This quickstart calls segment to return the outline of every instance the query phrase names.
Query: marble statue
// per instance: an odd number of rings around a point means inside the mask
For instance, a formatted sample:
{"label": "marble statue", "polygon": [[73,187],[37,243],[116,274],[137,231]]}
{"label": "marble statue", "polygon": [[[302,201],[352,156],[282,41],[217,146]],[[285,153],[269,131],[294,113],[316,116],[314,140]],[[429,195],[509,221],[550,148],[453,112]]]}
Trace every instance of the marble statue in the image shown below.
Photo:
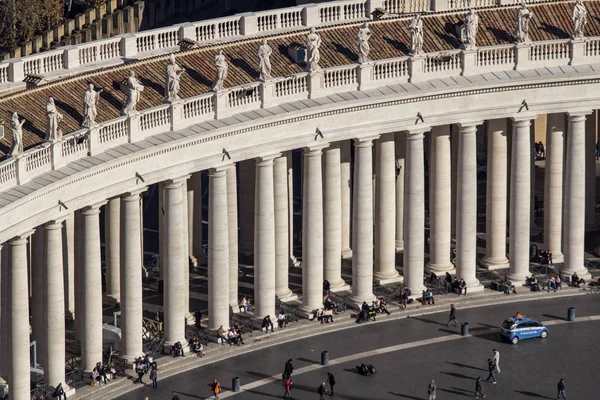
{"label": "marble statue", "polygon": [[576,1],[573,7],[572,18],[574,25],[574,29],[573,38],[582,38],[584,35],[584,28],[587,23],[587,11],[583,2],[583,0],[576,0]]}
{"label": "marble statue", "polygon": [[264,81],[265,80],[272,79],[271,70],[271,64],[270,57],[272,54],[272,48],[268,44],[266,39],[263,39],[262,43],[259,47],[258,52],[259,64],[259,68],[260,72],[259,79]]}
{"label": "marble statue", "polygon": [[320,47],[322,43],[321,37],[316,33],[316,29],[312,26],[309,33],[306,38],[306,56],[305,60],[307,64],[306,69],[307,72],[311,72],[316,71],[320,69],[319,63],[320,59]]}
{"label": "marble statue", "polygon": [[370,61],[368,57],[370,50],[369,40],[372,35],[372,33],[366,21],[359,29],[357,35],[357,41],[358,55],[359,63],[362,63]]}
{"label": "marble statue", "polygon": [[22,127],[25,122],[25,119],[19,121],[18,113],[13,111],[11,119],[12,137],[13,137],[12,141],[12,145],[8,155],[11,156],[17,156],[23,153]]}
{"label": "marble statue", "polygon": [[138,110],[136,108],[140,97],[140,93],[144,90],[144,86],[140,84],[135,76],[135,72],[131,70],[129,76],[126,82],[127,92],[127,96],[126,101],[121,111],[121,115],[127,115]]}
{"label": "marble statue", "polygon": [[99,91],[94,90],[94,85],[91,83],[89,83],[88,88],[84,93],[83,104],[83,109],[84,119],[82,125],[84,127],[92,127],[96,125],[97,109],[97,105],[100,98],[100,94],[104,89],[97,90]]}
{"label": "marble statue", "polygon": [[463,44],[463,50],[472,50],[476,48],[476,34],[477,36],[479,17],[474,13],[473,9],[469,9],[469,10],[463,22],[463,25],[461,31],[461,40]]}
{"label": "marble statue", "polygon": [[530,43],[529,32],[529,25],[530,21],[533,17],[533,12],[529,11],[525,2],[522,2],[521,7],[517,10],[516,17],[516,27],[515,36],[517,43]]}
{"label": "marble statue", "polygon": [[214,60],[217,71],[216,76],[212,89],[215,91],[224,90],[224,82],[227,77],[228,71],[228,66],[225,55],[223,54],[222,50],[219,50],[219,53],[215,56]]}
{"label": "marble statue", "polygon": [[54,141],[62,139],[62,131],[58,127],[59,122],[61,122],[63,118],[63,115],[57,111],[54,99],[50,97],[46,106],[46,132],[45,141]]}
{"label": "marble statue", "polygon": [[413,18],[408,28],[410,32],[411,36],[411,42],[410,55],[417,55],[422,54],[423,50],[423,23],[420,14],[416,14]]}
{"label": "marble statue", "polygon": [[180,87],[180,78],[185,70],[177,64],[174,54],[170,54],[170,63],[167,65],[165,75],[165,100],[177,100],[181,98],[178,95]]}

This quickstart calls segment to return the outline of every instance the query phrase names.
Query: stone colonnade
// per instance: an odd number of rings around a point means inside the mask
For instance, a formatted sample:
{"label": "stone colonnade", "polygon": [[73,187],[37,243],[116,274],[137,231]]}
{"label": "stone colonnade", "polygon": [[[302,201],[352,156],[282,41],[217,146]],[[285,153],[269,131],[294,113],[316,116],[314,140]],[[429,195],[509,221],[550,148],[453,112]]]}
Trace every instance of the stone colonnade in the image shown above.
{"label": "stone colonnade", "polygon": [[[508,278],[520,282],[529,272],[531,173],[531,117],[429,127],[419,126],[407,131],[321,144],[303,149],[302,194],[302,267],[301,308],[306,315],[323,306],[323,279],[329,280],[333,291],[349,290],[354,303],[373,300],[373,284],[404,281],[417,297],[424,286],[424,272],[453,273],[465,280],[470,292],[483,289],[475,274],[478,262],[489,269],[509,267]],[[65,316],[75,316],[77,338],[86,375],[102,357],[102,273],[99,213],[105,207],[106,294],[121,302],[121,353],[130,360],[142,354],[142,230],[141,197],[147,187],[139,187],[118,197],[106,199],[46,223],[3,243],[0,276],[0,379],[8,381],[13,399],[29,397],[30,339],[29,334],[29,278],[33,284],[32,325],[48,385],[64,382]],[[289,153],[280,153],[223,165],[208,170],[208,328],[212,331],[229,324],[229,307],[238,303],[238,256],[254,256],[254,297],[256,318],[275,314],[276,296],[285,301],[295,300],[289,278],[293,239]],[[554,253],[556,262],[564,258],[564,273],[589,277],[583,262],[583,236],[591,218],[582,206],[586,199],[586,113],[565,113],[549,115],[545,177],[545,247]],[[185,319],[189,314],[189,264],[202,263],[202,185],[199,171],[159,183],[160,266],[164,290],[164,330],[166,346],[185,339]],[[486,250],[480,262],[477,247],[477,129],[487,128]],[[426,188],[425,167],[426,139],[429,135],[429,245],[425,233]],[[342,259],[352,256],[352,287],[342,277]],[[456,210],[455,260],[452,254],[452,210]],[[395,260],[397,250],[403,250],[403,275],[399,275]],[[456,150],[456,182],[451,172],[453,146]],[[33,236],[31,272],[27,245]],[[453,187],[457,187],[456,205],[451,202]]]}

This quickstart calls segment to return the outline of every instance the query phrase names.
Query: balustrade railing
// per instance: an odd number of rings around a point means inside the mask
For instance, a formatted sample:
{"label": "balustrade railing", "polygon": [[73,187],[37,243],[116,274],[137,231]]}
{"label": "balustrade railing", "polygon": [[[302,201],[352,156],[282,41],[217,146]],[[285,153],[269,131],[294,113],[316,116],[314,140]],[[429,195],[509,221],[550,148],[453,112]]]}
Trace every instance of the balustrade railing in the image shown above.
{"label": "balustrade railing", "polygon": [[116,37],[83,44],[78,47],[78,57],[79,65],[84,65],[106,60],[113,59],[120,57],[120,44],[121,38]]}
{"label": "balustrade railing", "polygon": [[4,64],[6,65],[0,65],[0,84],[5,83],[9,81],[9,77],[8,64]]}
{"label": "balustrade railing", "polygon": [[58,49],[23,58],[23,71],[24,75],[37,75],[44,74],[62,69],[63,67],[63,50]]}
{"label": "balustrade railing", "polygon": [[57,142],[47,142],[26,151],[22,154],[0,162],[0,184],[3,190],[22,183],[49,171],[60,168],[70,162],[128,143],[134,143],[152,135],[184,128],[193,124],[251,110],[255,110],[302,99],[323,97],[331,94],[380,87],[389,84],[424,81],[442,77],[482,74],[495,71],[523,70],[551,66],[593,64],[600,61],[600,36],[581,40],[563,40],[532,43],[528,45],[509,45],[481,47],[473,51],[456,50],[395,58],[328,68],[312,73],[306,72],[226,89],[176,101],[104,122],[91,128],[83,128],[65,135]]}

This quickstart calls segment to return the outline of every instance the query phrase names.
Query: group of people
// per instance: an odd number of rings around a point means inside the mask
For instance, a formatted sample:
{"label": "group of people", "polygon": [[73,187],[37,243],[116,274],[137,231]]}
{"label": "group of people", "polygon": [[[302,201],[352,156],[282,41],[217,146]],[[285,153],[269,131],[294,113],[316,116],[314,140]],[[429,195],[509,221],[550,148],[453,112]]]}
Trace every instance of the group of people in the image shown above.
{"label": "group of people", "polygon": [[97,362],[96,366],[93,369],[91,374],[92,386],[100,385],[103,384],[107,384],[110,380],[107,375],[114,373],[112,369],[107,365],[103,365],[101,362]]}
{"label": "group of people", "polygon": [[144,358],[140,357],[135,361],[134,368],[139,378],[133,383],[139,383],[144,384],[143,379],[144,375],[148,373],[150,378],[152,382],[152,387],[157,389],[158,377],[158,367],[156,361],[153,361],[149,355],[145,355]]}
{"label": "group of people", "polygon": [[374,322],[375,320],[376,312],[372,304],[370,307],[366,302],[363,302],[361,309],[357,317],[356,322],[360,324],[360,323],[364,323],[370,320],[371,318]]}
{"label": "group of people", "polygon": [[550,251],[541,250],[537,256],[537,261],[541,264],[553,265],[553,259],[552,252]]}
{"label": "group of people", "polygon": [[452,289],[456,294],[461,295],[467,295],[467,287],[466,283],[463,278],[462,280],[461,278],[460,280],[456,277],[455,276],[450,285]]}
{"label": "group of people", "polygon": [[535,150],[536,160],[546,159],[545,158],[545,149],[543,144],[542,141],[538,141],[540,142],[535,143]]}
{"label": "group of people", "polygon": [[236,321],[233,327],[230,327],[226,333],[222,324],[217,331],[217,337],[218,341],[223,345],[226,343],[230,345],[245,345],[240,328]]}
{"label": "group of people", "polygon": [[204,357],[204,346],[196,336],[193,336],[192,338],[188,340],[188,345],[190,350],[198,356],[200,357]]}
{"label": "group of people", "polygon": [[[286,362],[284,366],[284,371],[282,377],[285,393],[284,391],[283,399],[288,398],[292,399],[292,395],[291,391],[293,382],[291,378],[294,369],[291,357]],[[317,388],[317,392],[320,396],[320,400],[324,400],[324,397],[328,392],[331,397],[335,394],[334,389],[336,382],[334,375],[328,371],[326,381],[323,381]],[[329,384],[330,390],[327,389],[327,384]]]}

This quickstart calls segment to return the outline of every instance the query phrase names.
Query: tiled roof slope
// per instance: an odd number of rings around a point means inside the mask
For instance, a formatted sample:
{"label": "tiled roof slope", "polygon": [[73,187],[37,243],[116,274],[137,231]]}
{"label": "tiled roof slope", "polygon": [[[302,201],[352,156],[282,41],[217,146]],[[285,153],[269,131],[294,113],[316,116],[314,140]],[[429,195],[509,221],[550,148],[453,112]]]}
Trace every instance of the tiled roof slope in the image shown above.
{"label": "tiled roof slope", "polygon": [[[125,96],[118,88],[118,82],[125,78],[129,70],[135,70],[145,88],[137,109],[141,110],[162,104],[163,100],[164,70],[169,57],[163,56],[156,58],[71,78],[35,89],[0,98],[0,117],[4,121],[5,137],[0,143],[0,157],[7,152],[12,142],[10,123],[10,112],[15,111],[28,122],[24,125],[24,143],[26,148],[40,143],[45,131],[45,105],[49,96],[54,96],[59,111],[66,117],[60,126],[65,134],[78,129],[82,120],[82,97],[88,81],[104,89],[98,109],[98,123],[118,117]],[[190,68],[190,73],[182,75],[180,97],[191,97],[208,92],[215,73],[213,58],[218,49],[222,49],[228,57],[230,65],[226,88],[252,82],[258,77],[256,52],[259,40],[255,40],[200,49],[178,54],[178,63]],[[569,38],[572,28],[571,13],[573,2],[529,6],[535,15],[530,28],[531,39],[535,41]],[[410,18],[373,22],[371,26],[372,32],[370,57],[376,60],[406,55],[410,38],[407,29]],[[355,38],[358,23],[319,30],[323,40],[320,66],[327,67],[356,63]],[[481,19],[477,40],[479,46],[513,43],[515,7],[508,7],[476,11]],[[424,16],[425,50],[431,52],[458,48],[460,44],[455,34],[454,24],[462,20],[464,12]],[[302,72],[302,67],[293,63],[287,55],[287,49],[290,44],[304,41],[305,33],[270,38],[269,42],[274,51],[271,61],[274,77]],[[586,36],[600,36],[600,1],[589,1],[585,3],[589,13]]]}

